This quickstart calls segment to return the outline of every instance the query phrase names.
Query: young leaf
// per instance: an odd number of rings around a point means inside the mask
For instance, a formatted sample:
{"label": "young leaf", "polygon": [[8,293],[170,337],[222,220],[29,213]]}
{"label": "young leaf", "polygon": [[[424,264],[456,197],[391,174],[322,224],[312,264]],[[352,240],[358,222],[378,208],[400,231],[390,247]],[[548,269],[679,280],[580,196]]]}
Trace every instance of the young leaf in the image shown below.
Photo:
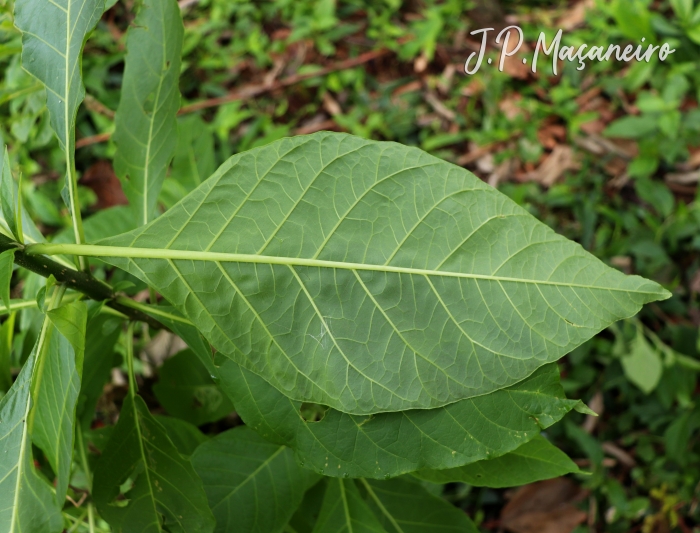
{"label": "young leaf", "polygon": [[187,421],[197,426],[218,420],[233,411],[233,406],[228,398],[214,382],[210,374],[191,350],[184,350],[166,360],[159,371],[159,381],[154,385],[153,390],[160,404],[172,415]]}
{"label": "young leaf", "polygon": [[542,480],[580,472],[579,468],[567,455],[540,435],[515,450],[498,458],[479,461],[462,467],[443,470],[423,470],[413,473],[418,478],[440,484],[452,482],[463,482],[473,486],[482,486],[496,488],[514,487]]}
{"label": "young leaf", "polygon": [[202,445],[195,452],[191,460],[195,469],[203,481],[210,505],[216,519],[216,532],[241,531],[248,533],[272,533],[281,532],[301,502],[305,491],[319,479],[314,473],[297,465],[291,451],[285,447],[269,443],[248,428],[241,426],[220,434]]}
{"label": "young leaf", "polygon": [[19,533],[57,533],[62,530],[63,522],[56,497],[48,483],[40,477],[34,469],[28,423],[32,403],[30,389],[38,353],[43,351],[43,337],[40,338],[9,391],[0,401],[0,440],[3,452],[0,456],[0,531]]}
{"label": "young leaf", "polygon": [[23,50],[22,55],[23,67],[46,86],[47,102],[51,123],[67,160],[67,168],[64,198],[72,216],[76,243],[84,242],[77,188],[77,179],[75,167],[75,125],[77,110],[85,95],[82,79],[81,59],[84,42],[103,14],[104,0],[24,0],[15,3],[15,24],[22,33]]}
{"label": "young leaf", "polygon": [[180,95],[178,87],[182,42],[184,30],[179,7],[176,0],[145,0],[141,5],[133,24],[127,32],[127,50],[120,102],[115,117],[115,130],[113,138],[117,148],[115,159],[115,171],[120,178],[139,225],[145,224],[152,218],[168,165],[175,149],[177,141],[177,128],[176,115],[180,105]]}
{"label": "young leaf", "polygon": [[[213,531],[214,519],[207,505],[206,495],[201,482],[188,459],[184,458],[173,445],[164,429],[152,416],[143,400],[138,396],[129,394],[124,401],[119,418],[108,443],[95,468],[93,488],[93,498],[100,514],[112,526],[114,533],[180,531],[187,533],[201,533]],[[128,480],[133,486],[120,498],[120,488]]]}
{"label": "young leaf", "polygon": [[382,479],[423,468],[452,468],[501,455],[515,449],[538,434],[539,430],[556,422],[575,406],[576,402],[564,398],[556,365],[546,365],[522,382],[491,394],[454,403],[442,408],[377,414],[370,416],[353,416],[329,408],[321,421],[305,422],[300,413],[301,403],[291,400],[255,374],[228,360],[220,368],[221,386],[234,402],[238,413],[246,423],[268,440],[291,447],[296,452],[297,462],[328,476],[364,477]]}
{"label": "young leaf", "polygon": [[578,245],[558,235],[519,206],[465,170],[408,147],[327,132],[281,140],[233,157],[188,197],[147,226],[101,242],[107,246],[34,245],[31,253],[66,252],[99,256],[150,284],[198,327],[216,349],[261,376],[293,399],[327,405],[345,412],[359,414],[439,407],[462,399],[486,394],[518,382],[546,363],[556,360],[616,320],[636,314],[644,303],[670,296],[656,283],[609,268]]}
{"label": "young leaf", "polygon": [[44,345],[44,349],[37,352],[37,359],[32,384],[33,409],[29,419],[29,426],[33,442],[43,450],[56,476],[56,496],[58,501],[64,502],[69,482],[75,432],[75,416],[81,381],[83,363],[87,310],[84,302],[73,302],[48,311]]}
{"label": "young leaf", "polygon": [[10,307],[10,285],[13,272],[15,249],[10,249],[0,253],[0,301],[8,310]]}

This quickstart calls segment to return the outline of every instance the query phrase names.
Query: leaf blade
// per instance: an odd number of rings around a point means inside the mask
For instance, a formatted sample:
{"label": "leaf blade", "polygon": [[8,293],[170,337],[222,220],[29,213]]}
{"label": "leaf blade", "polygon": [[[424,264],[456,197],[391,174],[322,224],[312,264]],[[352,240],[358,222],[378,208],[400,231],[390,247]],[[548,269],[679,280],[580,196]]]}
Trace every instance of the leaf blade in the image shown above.
{"label": "leaf blade", "polygon": [[32,406],[32,400],[30,390],[38,349],[43,342],[39,340],[9,391],[0,401],[0,441],[4,452],[0,458],[0,529],[13,533],[40,533],[48,531],[54,533],[61,531],[63,523],[59,507],[49,485],[35,471],[32,459],[31,441],[28,422]]}
{"label": "leaf blade", "polygon": [[292,401],[258,376],[227,360],[219,369],[222,387],[235,404],[237,412],[246,423],[268,440],[288,446],[294,450],[299,463],[326,476],[383,479],[425,468],[453,468],[498,456],[514,450],[560,419],[577,404],[565,399],[556,365],[547,365],[526,380],[512,387],[484,396],[460,401],[442,408],[378,414],[370,416],[355,416],[328,409],[322,420],[307,423],[300,414],[301,403]]}
{"label": "leaf blade", "polygon": [[[100,515],[118,532],[138,531],[159,532],[173,528],[187,532],[212,532],[214,523],[201,482],[188,459],[180,455],[163,428],[150,414],[144,401],[138,396],[128,395],[122,407],[120,417],[95,469],[93,496]],[[119,495],[120,487],[130,476],[134,476],[133,486],[126,495],[128,499],[125,506],[114,505]]]}
{"label": "leaf blade", "polygon": [[184,200],[148,226],[101,242],[114,248],[80,247],[81,253],[105,256],[108,262],[125,269],[155,287],[199,328],[216,349],[258,374],[294,399],[319,403],[355,414],[437,407],[502,388],[524,379],[544,363],[554,361],[617,319],[635,314],[645,302],[669,296],[659,285],[609,269],[575,243],[564,239],[468,172],[410,148],[326,133],[283,140],[233,157]]}
{"label": "leaf blade", "polygon": [[35,404],[28,422],[34,443],[43,450],[56,476],[56,496],[59,501],[64,501],[69,482],[75,432],[76,410],[81,384],[87,314],[86,305],[82,302],[73,302],[48,311],[45,339],[45,348],[38,352],[36,368],[33,376],[32,393]]}
{"label": "leaf blade", "polygon": [[423,470],[412,473],[418,478],[436,483],[462,482],[475,486],[495,488],[513,487],[562,476],[567,474],[580,472],[579,468],[566,454],[550,443],[545,438],[538,436],[510,453],[497,458],[480,461],[458,468],[442,470]]}
{"label": "leaf blade", "polygon": [[66,156],[67,166],[64,200],[69,208],[73,221],[76,243],[84,242],[77,188],[77,179],[75,167],[75,124],[78,107],[84,98],[85,90],[82,80],[81,59],[84,44],[89,34],[96,25],[103,13],[104,0],[32,0],[15,4],[15,24],[22,33],[23,55],[23,68],[43,83],[46,88],[47,100],[51,125]]}
{"label": "leaf blade", "polygon": [[[235,529],[252,533],[272,533],[281,532],[302,500],[304,493],[318,478],[315,474],[298,466],[295,462],[291,451],[284,447],[267,442],[247,427],[238,427],[220,434],[198,448],[193,455],[192,461],[195,469],[203,481],[209,502],[217,521],[216,532],[231,531]],[[259,501],[259,493],[266,495],[266,501]]]}
{"label": "leaf blade", "polygon": [[115,117],[115,130],[113,138],[117,148],[115,159],[115,171],[121,180],[126,194],[140,224],[145,224],[152,218],[168,165],[174,153],[177,141],[177,126],[176,117],[180,104],[180,96],[178,86],[181,50],[184,30],[179,7],[175,0],[147,0],[141,4],[133,25],[129,28],[127,36],[127,51],[121,97]]}

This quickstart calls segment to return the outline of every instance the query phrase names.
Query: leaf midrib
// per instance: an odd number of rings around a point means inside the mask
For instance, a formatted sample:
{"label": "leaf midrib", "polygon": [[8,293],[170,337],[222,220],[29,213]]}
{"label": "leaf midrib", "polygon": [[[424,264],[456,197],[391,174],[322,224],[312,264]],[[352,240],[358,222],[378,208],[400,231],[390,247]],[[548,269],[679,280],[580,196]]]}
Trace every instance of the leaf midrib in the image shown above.
{"label": "leaf midrib", "polygon": [[214,262],[227,262],[309,267],[367,271],[454,278],[472,279],[489,281],[521,283],[629,293],[659,295],[659,292],[638,290],[616,287],[610,287],[555,281],[447,271],[364,263],[358,263],[278,256],[216,252],[149,248],[70,244],[46,244],[41,243],[27,246],[26,250],[29,255],[45,254],[50,255],[60,254],[107,258],[154,259],[183,260]]}

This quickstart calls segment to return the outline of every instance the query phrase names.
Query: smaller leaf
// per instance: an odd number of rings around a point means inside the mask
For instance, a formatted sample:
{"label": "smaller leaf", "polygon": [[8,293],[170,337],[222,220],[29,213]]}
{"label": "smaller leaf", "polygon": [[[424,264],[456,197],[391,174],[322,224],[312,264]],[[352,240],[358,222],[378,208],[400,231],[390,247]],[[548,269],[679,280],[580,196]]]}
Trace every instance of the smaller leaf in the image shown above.
{"label": "smaller leaf", "polygon": [[216,170],[216,164],[213,135],[208,124],[197,114],[178,117],[178,131],[177,146],[173,159],[170,175],[164,182],[159,199],[168,209],[183,198]]}
{"label": "smaller leaf", "polygon": [[318,480],[318,475],[297,465],[292,452],[286,447],[270,443],[245,426],[241,426],[220,434],[198,448],[192,458],[192,463],[203,482],[211,508],[216,516],[216,532],[239,531],[249,533],[270,533],[281,532],[301,502],[306,490]]}
{"label": "smaller leaf", "polygon": [[197,426],[221,419],[233,410],[233,405],[212,379],[208,371],[191,350],[187,349],[166,360],[159,372],[159,380],[153,388],[156,397],[164,408],[172,415],[187,421]]}
{"label": "smaller leaf", "polygon": [[652,347],[646,339],[641,329],[639,329],[635,338],[631,343],[629,347],[629,354],[622,357],[621,361],[624,372],[628,379],[645,393],[649,394],[656,388],[661,378],[663,371],[663,364],[660,356],[656,350]]}
{"label": "smaller leaf", "polygon": [[486,395],[457,402],[442,408],[427,410],[409,410],[397,413],[381,413],[369,416],[350,415],[329,408],[321,421],[307,422],[300,413],[302,403],[291,400],[260,377],[227,359],[219,369],[221,387],[233,400],[237,412],[247,424],[267,439],[291,447],[300,463],[325,475],[335,477],[362,477],[380,479],[426,468],[451,468],[501,455],[515,449],[538,434],[540,430],[559,420],[580,402],[565,399],[559,380],[557,364],[546,365],[518,384]]}
{"label": "smaller leaf", "polygon": [[635,139],[644,137],[654,132],[657,127],[657,122],[655,118],[648,115],[642,116],[626,116],[617,120],[610,124],[604,132],[604,136],[616,138]]}
{"label": "smaller leaf", "polygon": [[362,498],[353,480],[331,479],[327,483],[327,488],[320,514],[312,533],[388,533],[377,517]]}
{"label": "smaller leaf", "polygon": [[417,477],[435,483],[463,482],[473,486],[479,486],[495,488],[513,487],[561,476],[571,473],[580,473],[579,468],[567,455],[541,436],[537,437],[509,453],[497,458],[477,462],[457,468],[442,470],[423,470],[413,473]]}
{"label": "smaller leaf", "polygon": [[0,299],[6,308],[9,309],[10,305],[10,286],[13,270],[15,249],[11,249],[0,253]]}
{"label": "smaller leaf", "polygon": [[140,3],[137,15],[127,33],[126,54],[121,96],[115,119],[115,130],[113,138],[117,148],[115,156],[115,171],[122,182],[124,190],[134,214],[134,218],[140,224],[146,224],[153,216],[167,168],[175,150],[177,141],[177,124],[176,117],[180,104],[180,96],[178,85],[182,44],[184,29],[179,6],[175,0],[146,0]]}
{"label": "smaller leaf", "polygon": [[59,501],[64,501],[69,482],[75,432],[75,416],[81,381],[87,313],[87,308],[84,302],[73,302],[51,310],[47,314],[47,321],[43,349],[37,351],[37,362],[32,381],[32,394],[35,404],[30,415],[29,425],[34,443],[43,450],[56,476],[56,493]]}
{"label": "smaller leaf", "polygon": [[83,431],[89,429],[94,416],[95,407],[99,398],[103,392],[104,386],[109,380],[112,367],[118,363],[114,348],[121,332],[121,320],[109,315],[97,314],[88,321],[86,337],[86,344],[84,358],[84,366],[78,406],[77,411]]}
{"label": "smaller leaf", "polygon": [[[213,530],[214,519],[208,507],[203,487],[189,460],[181,455],[170,440],[164,428],[150,414],[144,401],[138,396],[128,395],[123,404],[119,419],[97,464],[94,475],[93,496],[100,515],[112,526],[114,533],[180,531],[188,533],[205,533]],[[120,489],[128,480],[131,486],[121,495]]]}
{"label": "smaller leaf", "polygon": [[676,15],[679,19],[684,20],[688,19],[692,13],[693,5],[693,0],[670,0],[671,5]]}
{"label": "smaller leaf", "polygon": [[367,492],[365,499],[380,520],[387,532],[394,533],[422,533],[430,531],[439,531],[443,533],[478,533],[478,529],[462,510],[455,507],[446,501],[430,494],[417,483],[409,479],[397,478],[388,481],[366,480],[360,480],[362,486]]}

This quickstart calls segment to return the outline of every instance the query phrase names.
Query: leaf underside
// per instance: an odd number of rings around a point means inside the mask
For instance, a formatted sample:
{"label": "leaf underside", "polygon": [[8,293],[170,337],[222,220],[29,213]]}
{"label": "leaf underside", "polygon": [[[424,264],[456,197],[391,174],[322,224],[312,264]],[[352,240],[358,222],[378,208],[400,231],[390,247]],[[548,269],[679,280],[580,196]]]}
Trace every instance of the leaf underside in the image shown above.
{"label": "leaf underside", "polygon": [[115,116],[115,130],[113,138],[117,148],[114,161],[115,171],[120,178],[134,214],[140,224],[145,224],[152,218],[168,165],[175,149],[178,135],[176,117],[180,104],[180,95],[178,87],[182,43],[184,29],[177,0],[147,0],[142,3],[134,22],[127,34],[127,51],[120,103]]}
{"label": "leaf underside", "polygon": [[203,481],[210,506],[217,520],[216,532],[241,531],[248,533],[276,533],[281,531],[301,502],[307,488],[320,479],[314,473],[297,465],[292,452],[286,447],[268,442],[246,427],[239,427],[220,434],[198,448],[192,458],[193,466]]}
{"label": "leaf underside", "polygon": [[439,531],[447,533],[477,533],[477,529],[464,512],[442,499],[431,495],[417,483],[406,479],[394,479],[389,481],[328,479],[320,514],[312,533],[421,533],[429,531]]}
{"label": "leaf underside", "polygon": [[413,474],[417,477],[435,483],[463,482],[473,486],[482,486],[494,488],[513,487],[562,476],[567,474],[580,472],[579,468],[566,454],[550,443],[544,437],[538,436],[509,453],[497,458],[473,463],[462,467],[442,470],[421,470]]}
{"label": "leaf underside", "polygon": [[67,162],[66,185],[64,197],[74,221],[76,242],[82,239],[77,193],[77,179],[75,175],[75,123],[78,108],[84,97],[85,91],[82,79],[81,62],[82,50],[89,34],[96,25],[103,13],[104,0],[26,0],[15,3],[15,24],[22,32],[22,63],[24,68],[43,83],[46,88],[47,102],[51,125],[66,156]]}
{"label": "leaf underside", "polygon": [[451,468],[502,455],[515,449],[537,435],[541,429],[561,419],[577,402],[565,399],[559,382],[559,372],[555,364],[546,365],[522,382],[489,395],[460,401],[441,408],[362,416],[346,414],[332,409],[327,410],[321,421],[305,422],[300,413],[301,403],[289,399],[258,376],[228,360],[220,368],[221,386],[232,399],[241,418],[268,440],[288,446],[294,450],[299,463],[324,475],[336,477],[362,477],[382,479],[424,468],[442,469]]}
{"label": "leaf underside", "polygon": [[[469,172],[413,148],[326,132],[283,140],[231,157],[213,176],[165,214],[145,227],[99,243],[112,246],[193,252],[185,259],[105,258],[150,284],[191,320],[218,351],[262,377],[292,399],[326,405],[345,412],[359,414],[439,407],[462,399],[486,394],[519,382],[546,363],[556,360],[614,321],[634,315],[644,303],[669,296],[658,284],[609,268],[573,242],[563,238]],[[216,261],[201,252],[220,252]]]}

